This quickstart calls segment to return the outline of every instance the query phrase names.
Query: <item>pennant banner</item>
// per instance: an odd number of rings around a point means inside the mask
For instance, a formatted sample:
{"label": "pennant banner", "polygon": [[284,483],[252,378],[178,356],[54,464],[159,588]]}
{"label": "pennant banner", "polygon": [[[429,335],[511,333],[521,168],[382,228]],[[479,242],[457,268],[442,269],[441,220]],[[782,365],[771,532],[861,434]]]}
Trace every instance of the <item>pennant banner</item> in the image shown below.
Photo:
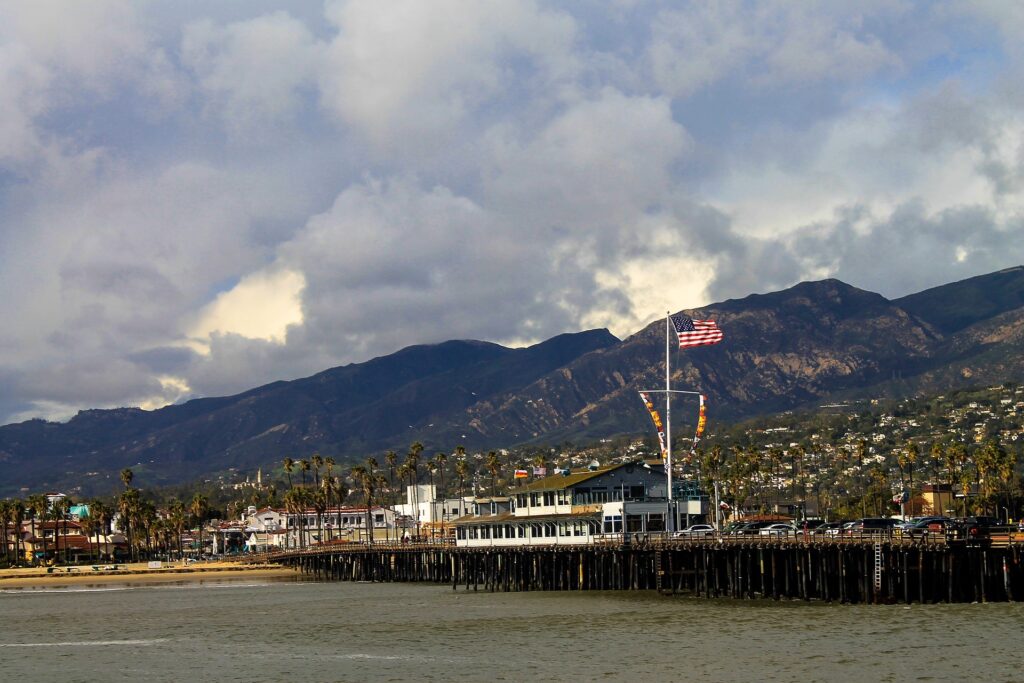
{"label": "pennant banner", "polygon": [[648,411],[657,430],[662,457],[665,458],[667,450],[664,427],[660,416],[646,392],[639,392],[642,399]]}

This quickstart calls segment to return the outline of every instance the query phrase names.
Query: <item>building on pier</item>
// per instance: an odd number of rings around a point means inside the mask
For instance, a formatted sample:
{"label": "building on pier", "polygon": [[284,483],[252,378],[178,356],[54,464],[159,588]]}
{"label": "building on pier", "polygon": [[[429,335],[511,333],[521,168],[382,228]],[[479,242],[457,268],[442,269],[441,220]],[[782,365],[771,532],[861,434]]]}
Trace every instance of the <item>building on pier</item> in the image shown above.
{"label": "building on pier", "polygon": [[[664,467],[659,464],[641,463],[623,463],[571,471],[563,470],[525,485],[510,489],[508,498],[483,498],[475,500],[472,513],[454,521],[457,546],[464,547],[528,545],[567,545],[586,544],[608,537],[621,538],[624,533],[641,535],[665,532],[669,523],[669,505]],[[700,495],[695,501],[683,500],[674,507],[681,520],[687,517],[699,522],[703,513]]]}

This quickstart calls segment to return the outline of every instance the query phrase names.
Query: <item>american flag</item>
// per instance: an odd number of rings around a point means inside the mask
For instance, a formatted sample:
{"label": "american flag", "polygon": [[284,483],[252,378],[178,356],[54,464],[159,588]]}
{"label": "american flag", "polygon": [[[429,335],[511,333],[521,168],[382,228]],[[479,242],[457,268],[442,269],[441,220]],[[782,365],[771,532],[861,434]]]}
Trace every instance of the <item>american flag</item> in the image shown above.
{"label": "american flag", "polygon": [[697,346],[715,344],[723,340],[723,334],[717,326],[716,322],[712,320],[694,320],[684,315],[675,315],[670,317],[678,336],[680,349]]}

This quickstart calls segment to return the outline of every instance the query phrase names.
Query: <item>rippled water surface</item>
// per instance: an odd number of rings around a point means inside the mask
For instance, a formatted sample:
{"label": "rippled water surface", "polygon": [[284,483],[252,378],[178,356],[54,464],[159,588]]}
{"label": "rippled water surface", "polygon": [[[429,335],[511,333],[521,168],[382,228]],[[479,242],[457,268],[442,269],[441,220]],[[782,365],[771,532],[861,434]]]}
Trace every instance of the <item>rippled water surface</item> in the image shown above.
{"label": "rippled water surface", "polygon": [[123,586],[0,592],[0,681],[408,681],[431,680],[458,681],[873,681],[1023,681],[1024,604],[849,606],[795,603],[711,601],[643,593],[477,593],[431,585],[326,583],[287,580],[261,583],[243,580],[152,586]]}

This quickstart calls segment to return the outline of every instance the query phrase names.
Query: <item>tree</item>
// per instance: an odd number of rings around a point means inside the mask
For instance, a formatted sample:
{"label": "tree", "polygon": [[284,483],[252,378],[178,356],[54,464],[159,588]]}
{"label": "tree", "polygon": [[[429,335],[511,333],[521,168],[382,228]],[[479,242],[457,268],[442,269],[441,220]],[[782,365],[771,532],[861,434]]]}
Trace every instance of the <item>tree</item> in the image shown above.
{"label": "tree", "polygon": [[305,521],[305,514],[307,503],[308,490],[304,488],[294,488],[286,492],[284,499],[286,508],[295,523],[297,537],[296,538],[296,546],[300,548],[304,547],[305,543],[304,533]]}
{"label": "tree", "polygon": [[131,484],[133,480],[134,476],[133,471],[129,468],[124,468],[120,473],[120,477],[126,489],[131,488]]}
{"label": "tree", "polygon": [[311,470],[311,464],[308,460],[304,459],[299,459],[298,464],[299,468],[302,475],[302,485],[305,489],[306,485],[306,473]]}
{"label": "tree", "polygon": [[184,503],[180,500],[175,498],[170,501],[169,510],[169,521],[172,528],[174,529],[176,537],[176,545],[179,559],[183,559],[184,555],[183,553],[182,538],[186,524],[186,512]]}
{"label": "tree", "polygon": [[287,476],[289,489],[293,488],[292,479],[291,475],[294,469],[295,465],[295,461],[290,457],[286,457],[283,461],[283,468]]}
{"label": "tree", "polygon": [[[36,525],[37,519],[43,527],[49,512],[49,501],[45,495],[39,494],[33,494],[28,499],[28,505],[31,515],[31,532],[33,537],[37,537],[36,530]],[[45,533],[45,529],[41,528],[42,537],[42,562],[46,563],[47,551],[47,543]]]}
{"label": "tree", "polygon": [[492,496],[497,496],[497,476],[501,469],[501,464],[497,454],[495,451],[489,451],[486,459],[485,466],[491,476],[492,488],[491,486]]}
{"label": "tree", "polygon": [[189,511],[196,519],[198,523],[199,543],[199,553],[202,554],[203,550],[203,528],[209,509],[209,501],[205,496],[196,491],[189,505]]}
{"label": "tree", "polygon": [[441,535],[443,539],[445,536],[445,503],[446,491],[444,474],[448,456],[442,452],[438,452],[435,456],[434,460],[439,472],[441,483]]}
{"label": "tree", "polygon": [[369,458],[366,465],[359,465],[352,468],[351,473],[353,479],[360,488],[363,494],[366,511],[365,515],[366,541],[369,546],[373,544],[372,508],[375,494],[380,485],[387,482],[376,470],[376,460]]}
{"label": "tree", "polygon": [[324,462],[323,458],[318,453],[314,453],[311,458],[311,463],[314,475],[314,488],[319,490],[319,472]]}

